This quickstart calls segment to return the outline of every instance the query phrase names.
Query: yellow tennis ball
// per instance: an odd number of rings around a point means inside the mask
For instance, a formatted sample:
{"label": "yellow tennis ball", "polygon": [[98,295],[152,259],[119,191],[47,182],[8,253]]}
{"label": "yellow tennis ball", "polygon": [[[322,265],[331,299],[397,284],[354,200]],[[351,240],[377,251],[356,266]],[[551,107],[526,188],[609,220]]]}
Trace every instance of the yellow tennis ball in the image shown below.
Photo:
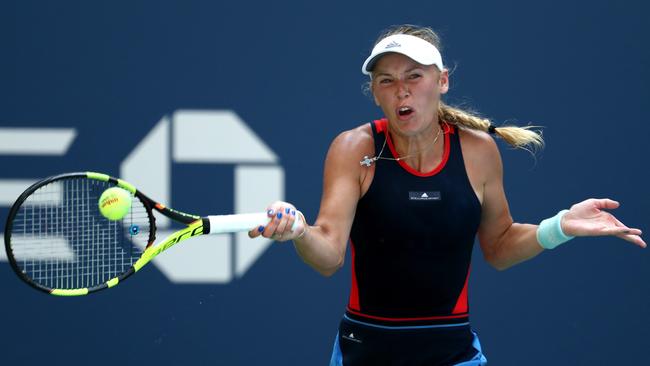
{"label": "yellow tennis ball", "polygon": [[120,220],[129,212],[132,200],[131,195],[128,191],[118,187],[111,187],[113,188],[106,189],[99,198],[99,209],[101,214],[109,220]]}

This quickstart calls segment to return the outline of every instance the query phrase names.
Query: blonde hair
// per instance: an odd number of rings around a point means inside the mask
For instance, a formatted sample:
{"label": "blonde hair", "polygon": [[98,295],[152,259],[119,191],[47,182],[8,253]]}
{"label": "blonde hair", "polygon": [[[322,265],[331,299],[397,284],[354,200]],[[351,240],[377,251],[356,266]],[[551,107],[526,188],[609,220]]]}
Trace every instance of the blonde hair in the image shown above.
{"label": "blonde hair", "polygon": [[[540,126],[527,126],[521,127],[509,125],[510,126],[496,126],[488,119],[480,116],[474,112],[445,104],[441,101],[439,102],[438,113],[439,120],[444,121],[457,127],[482,131],[497,135],[510,145],[516,148],[521,148],[532,152],[543,147],[544,141],[540,130],[533,130]],[[399,34],[406,34],[418,37],[434,45],[438,50],[442,51],[440,37],[431,28],[407,24],[390,27],[384,31],[376,40],[375,45],[385,38],[392,35]],[[368,83],[365,90],[369,87]]]}

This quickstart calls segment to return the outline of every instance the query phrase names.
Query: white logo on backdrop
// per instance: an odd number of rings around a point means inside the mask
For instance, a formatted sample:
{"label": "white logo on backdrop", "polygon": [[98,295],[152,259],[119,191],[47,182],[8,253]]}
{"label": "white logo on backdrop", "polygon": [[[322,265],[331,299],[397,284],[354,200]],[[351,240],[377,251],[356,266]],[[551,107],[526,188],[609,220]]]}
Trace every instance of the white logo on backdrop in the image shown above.
{"label": "white logo on backdrop", "polygon": [[[178,110],[170,117],[164,116],[151,131],[121,164],[120,176],[132,183],[147,195],[173,208],[171,189],[172,163],[215,164],[234,164],[234,192],[218,195],[222,197],[233,197],[234,213],[245,213],[261,211],[270,201],[284,198],[284,170],[278,163],[278,158],[250,128],[232,111],[210,111]],[[250,240],[246,233],[199,237],[181,244],[182,248],[175,248],[153,260],[168,279],[176,283],[228,283],[235,277],[241,277],[270,245],[272,241],[265,239]],[[158,228],[157,237],[161,238],[172,233],[169,229],[169,220],[157,214],[156,221]],[[218,181],[185,181],[180,189],[191,189],[196,183],[213,187],[216,196],[220,188]],[[215,212],[200,214],[217,214]]]}
{"label": "white logo on backdrop", "polygon": [[[22,128],[4,127],[0,129],[0,155],[5,156],[60,156],[65,155],[76,137],[77,133],[75,129],[67,128]],[[23,191],[38,179],[0,179],[0,206],[10,207],[16,199]],[[0,244],[2,248],[0,251],[0,261],[7,261],[6,254],[4,247],[4,234],[0,235]]]}
{"label": "white logo on backdrop", "polygon": [[[284,198],[284,172],[272,150],[231,110],[178,110],[171,115],[163,117],[146,136],[121,163],[119,176],[132,183],[150,197],[174,208],[171,191],[172,163],[213,164],[234,164],[234,192],[220,193],[219,197],[233,197],[233,213],[245,213],[258,211],[271,201]],[[154,263],[171,282],[178,283],[227,283],[245,274],[272,242],[266,239],[250,240],[246,233],[199,237],[182,243],[180,247],[154,259]],[[0,129],[0,155],[65,155],[77,132],[69,129],[49,130],[45,129]],[[18,195],[35,180],[0,180],[0,206],[10,206]],[[167,218],[157,215],[158,239],[174,232]],[[14,133],[28,133],[31,138],[23,141],[32,141],[36,138],[44,143],[31,143],[29,147],[10,144],[17,140]],[[179,189],[191,189],[198,183],[213,187],[217,196],[220,182],[186,181]],[[191,208],[186,208],[188,212],[195,213]],[[3,250],[1,259],[6,260]]]}

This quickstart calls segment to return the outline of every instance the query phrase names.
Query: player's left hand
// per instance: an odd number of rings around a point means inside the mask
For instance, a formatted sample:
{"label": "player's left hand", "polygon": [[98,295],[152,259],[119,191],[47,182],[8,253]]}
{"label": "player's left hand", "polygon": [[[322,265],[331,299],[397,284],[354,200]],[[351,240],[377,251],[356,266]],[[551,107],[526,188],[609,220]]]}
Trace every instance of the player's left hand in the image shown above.
{"label": "player's left hand", "polygon": [[625,225],[614,216],[605,210],[617,209],[620,205],[619,202],[609,199],[594,199],[592,198],[573,205],[567,213],[563,216],[561,224],[562,230],[566,235],[575,236],[615,236],[637,245],[645,249],[647,245],[641,237],[642,232],[640,229],[630,228]]}

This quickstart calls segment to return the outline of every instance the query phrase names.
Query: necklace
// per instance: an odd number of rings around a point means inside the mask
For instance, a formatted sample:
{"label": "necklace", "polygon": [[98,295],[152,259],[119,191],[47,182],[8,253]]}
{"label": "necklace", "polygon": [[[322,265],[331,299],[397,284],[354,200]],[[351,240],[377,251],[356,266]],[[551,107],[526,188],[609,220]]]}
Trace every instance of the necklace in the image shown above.
{"label": "necklace", "polygon": [[415,153],[406,156],[394,158],[386,157],[382,157],[382,154],[386,145],[388,131],[386,131],[385,139],[381,149],[378,155],[374,157],[369,158],[366,154],[360,162],[361,166],[371,167],[372,163],[380,159],[385,160],[398,161],[406,159],[414,156],[420,153],[427,151],[435,145],[440,136],[442,129],[441,125],[437,134],[432,144],[425,148]]}

